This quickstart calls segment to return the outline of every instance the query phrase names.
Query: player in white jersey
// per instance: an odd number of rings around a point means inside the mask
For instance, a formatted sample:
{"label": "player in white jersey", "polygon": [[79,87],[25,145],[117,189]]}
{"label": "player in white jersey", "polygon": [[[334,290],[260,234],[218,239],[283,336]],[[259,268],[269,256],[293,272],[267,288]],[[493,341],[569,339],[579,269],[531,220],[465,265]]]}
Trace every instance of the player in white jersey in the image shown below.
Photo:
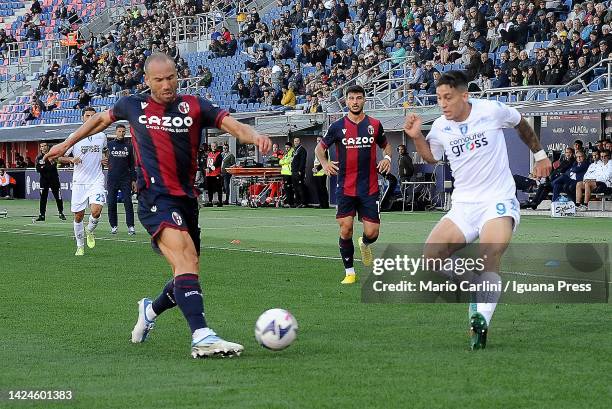
{"label": "player in white jersey", "polygon": [[[78,142],[66,152],[65,156],[58,159],[62,163],[74,164],[72,188],[71,210],[74,215],[74,231],[77,247],[76,256],[84,255],[84,249],[85,235],[89,249],[95,247],[95,240],[94,231],[97,226],[102,209],[106,201],[105,181],[102,166],[105,162],[104,151],[106,147],[106,135],[102,133],[97,133]],[[83,123],[96,113],[94,108],[88,107],[83,109]],[[84,213],[89,204],[90,210],[89,223],[85,229],[83,225]]]}
{"label": "player in white jersey", "polygon": [[[536,161],[533,171],[537,178],[549,176],[552,166],[541,146],[534,131],[517,110],[496,101],[470,99],[467,90],[468,81],[464,73],[459,71],[450,71],[442,75],[437,84],[436,93],[443,115],[434,122],[426,139],[421,132],[422,120],[415,114],[409,114],[405,120],[404,131],[414,141],[417,151],[426,162],[435,163],[447,156],[455,181],[451,210],[435,226],[426,241],[424,252],[427,258],[449,258],[456,251],[480,237],[481,258],[485,259],[483,274],[466,276],[461,279],[485,283],[497,283],[501,281],[498,274],[500,261],[520,220],[519,204],[515,196],[515,184],[510,170],[503,128],[516,128],[520,137],[533,153]],[[485,348],[488,328],[500,293],[495,291],[485,291],[477,293],[469,309],[471,350]],[[460,279],[454,272],[441,272],[453,279]]]}

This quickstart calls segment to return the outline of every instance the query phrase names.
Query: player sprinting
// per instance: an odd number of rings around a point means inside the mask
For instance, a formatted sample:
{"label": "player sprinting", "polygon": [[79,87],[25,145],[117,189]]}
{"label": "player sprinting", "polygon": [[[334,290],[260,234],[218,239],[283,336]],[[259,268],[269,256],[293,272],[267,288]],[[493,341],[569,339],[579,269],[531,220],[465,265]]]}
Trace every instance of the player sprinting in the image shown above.
{"label": "player sprinting", "polygon": [[[74,165],[72,187],[71,210],[74,215],[73,227],[77,246],[75,256],[84,256],[85,238],[89,248],[95,248],[95,240],[94,231],[97,226],[103,207],[106,202],[105,180],[102,167],[106,145],[106,135],[101,132],[97,132],[77,142],[64,152],[64,156],[58,158],[60,163],[69,163]],[[97,111],[91,107],[85,107],[82,112],[83,123],[87,122]],[[84,227],[83,222],[85,210],[89,205],[90,215],[88,225]]]}
{"label": "player sprinting", "polygon": [[[392,149],[385,136],[384,130],[380,121],[364,113],[365,91],[361,86],[356,85],[346,88],[346,102],[349,109],[348,115],[330,125],[325,136],[314,150],[324,171],[329,175],[337,175],[337,211],[336,218],[340,227],[339,247],[345,270],[345,277],[341,284],[354,284],[357,280],[353,262],[354,254],[353,233],[354,217],[358,215],[363,224],[363,235],[358,240],[363,265],[370,266],[372,262],[372,251],[370,247],[377,239],[379,235],[380,220],[378,210],[379,189],[378,184],[378,172],[386,173],[390,170]],[[336,144],[337,161],[329,161],[325,153],[328,148]],[[377,163],[377,146],[384,150],[384,159]]]}
{"label": "player sprinting", "polygon": [[253,143],[265,154],[271,147],[270,138],[259,134],[251,127],[234,120],[226,111],[214,106],[203,98],[187,95],[177,96],[178,83],[175,62],[163,53],[154,53],[145,61],[145,82],[150,87],[151,95],[136,95],[121,98],[112,109],[95,115],[62,143],[54,146],[48,155],[52,158],[62,155],[64,151],[80,140],[105,129],[117,120],[127,120],[130,124],[138,169],[137,182],[139,193],[138,215],[141,222],[152,237],[152,247],[161,251],[172,268],[174,279],[169,281],[157,299],[142,298],[138,303],[138,320],[132,332],[131,342],[140,343],[146,340],[157,316],[169,309],[178,306],[188,322],[192,334],[191,351],[193,357],[241,355],[243,345],[222,340],[208,325],[204,313],[203,298],[199,278],[200,229],[198,225],[198,211],[197,192],[194,186],[200,137],[204,128],[216,127],[235,136],[242,143]]}
{"label": "player sprinting", "polygon": [[[456,251],[479,238],[481,255],[485,260],[485,271],[477,280],[495,282],[501,281],[498,274],[500,260],[520,220],[519,204],[515,196],[515,185],[510,169],[503,129],[515,127],[521,139],[535,155],[534,173],[538,178],[549,175],[552,166],[541,146],[534,131],[516,109],[496,101],[470,99],[467,90],[468,79],[461,71],[449,71],[441,76],[436,89],[438,103],[444,114],[435,120],[426,139],[421,132],[421,118],[415,114],[409,114],[405,120],[404,131],[414,141],[417,151],[426,162],[435,163],[446,154],[455,180],[451,209],[438,223],[427,238],[424,253],[427,258],[448,258]],[[471,349],[485,349],[488,328],[500,293],[483,292],[476,295],[476,303],[471,303],[469,308],[470,342]]]}

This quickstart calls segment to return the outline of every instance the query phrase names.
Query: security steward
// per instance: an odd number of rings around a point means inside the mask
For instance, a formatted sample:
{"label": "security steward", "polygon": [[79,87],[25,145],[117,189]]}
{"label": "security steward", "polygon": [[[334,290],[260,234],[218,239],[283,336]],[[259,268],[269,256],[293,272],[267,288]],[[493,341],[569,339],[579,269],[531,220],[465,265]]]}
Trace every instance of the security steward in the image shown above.
{"label": "security steward", "polygon": [[39,206],[40,205],[39,216],[35,221],[45,221],[46,208],[49,190],[51,190],[55,198],[60,220],[67,220],[63,212],[63,202],[61,194],[59,177],[56,160],[50,161],[42,159],[49,150],[49,145],[45,142],[40,143],[40,152],[36,159],[36,170],[40,175],[40,186],[41,190]]}
{"label": "security steward", "polygon": [[132,145],[125,139],[126,128],[123,124],[116,125],[115,138],[107,143],[108,155],[108,172],[107,181],[109,222],[111,227],[111,234],[116,234],[118,230],[117,201],[117,195],[119,190],[121,191],[126,215],[126,223],[128,227],[128,235],[135,235],[134,218],[134,213],[132,201],[132,191],[136,191],[136,174],[134,168],[134,159]]}

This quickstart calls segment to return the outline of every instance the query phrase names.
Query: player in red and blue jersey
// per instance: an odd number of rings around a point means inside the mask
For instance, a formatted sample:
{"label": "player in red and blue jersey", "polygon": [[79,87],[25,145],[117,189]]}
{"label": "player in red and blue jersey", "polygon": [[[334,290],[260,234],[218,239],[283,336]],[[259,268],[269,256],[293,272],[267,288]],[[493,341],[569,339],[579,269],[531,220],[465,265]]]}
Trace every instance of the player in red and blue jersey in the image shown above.
{"label": "player in red and blue jersey", "polygon": [[[378,173],[386,173],[390,170],[392,149],[385,136],[384,130],[380,121],[364,113],[365,91],[361,86],[354,85],[347,88],[346,99],[349,110],[348,115],[331,124],[325,136],[316,148],[315,152],[323,168],[328,175],[337,175],[337,213],[336,218],[340,227],[339,247],[345,269],[343,284],[354,284],[357,279],[353,264],[354,251],[353,236],[354,217],[358,215],[363,224],[363,235],[358,240],[363,263],[367,266],[372,265],[372,254],[370,245],[378,239],[380,220],[378,210],[379,189],[378,184]],[[332,145],[336,146],[337,161],[328,161],[324,152]],[[377,160],[377,147],[383,149],[384,157],[379,163]]]}
{"label": "player in red and blue jersey", "polygon": [[153,327],[156,317],[166,310],[178,305],[186,319],[192,332],[192,357],[241,355],[243,345],[222,340],[207,324],[204,316],[203,297],[198,275],[199,267],[200,230],[198,224],[198,214],[197,191],[193,188],[197,167],[197,155],[203,128],[215,127],[229,133],[243,143],[255,144],[262,153],[266,153],[271,145],[269,137],[259,134],[251,127],[235,120],[224,110],[214,107],[205,99],[187,95],[177,95],[178,82],[175,62],[163,53],[155,53],[147,58],[145,65],[145,81],[151,90],[151,95],[137,95],[121,98],[112,109],[96,114],[60,144],[55,145],[44,159],[53,159],[62,156],[69,147],[88,136],[102,131],[118,120],[127,120],[130,124],[138,171],[137,182],[139,193],[138,219],[152,236],[152,246],[163,254],[171,266],[174,277],[166,285],[159,297],[153,301],[145,297],[139,301],[139,316],[132,333],[132,343],[144,342]]}

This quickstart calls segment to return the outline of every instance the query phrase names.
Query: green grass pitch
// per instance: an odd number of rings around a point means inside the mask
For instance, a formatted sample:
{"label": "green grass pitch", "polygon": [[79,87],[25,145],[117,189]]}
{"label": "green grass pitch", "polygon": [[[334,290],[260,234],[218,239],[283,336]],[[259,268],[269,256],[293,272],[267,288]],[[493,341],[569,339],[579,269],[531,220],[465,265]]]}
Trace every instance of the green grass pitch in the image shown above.
{"label": "green grass pitch", "polygon": [[[1,408],[56,407],[102,408],[317,408],[322,407],[445,408],[608,408],[612,399],[612,317],[609,305],[500,305],[493,320],[486,351],[467,351],[466,305],[405,305],[361,304],[359,286],[341,287],[343,271],[337,248],[337,229],[333,210],[216,208],[201,210],[200,220],[203,230],[201,271],[208,322],[223,337],[245,344],[244,356],[229,360],[195,360],[190,357],[190,333],[178,308],[160,316],[148,342],[136,346],[128,341],[136,316],[136,301],[144,296],[155,297],[171,274],[164,260],[150,250],[148,234],[138,225],[135,238],[127,235],[122,214],[119,234],[111,237],[105,215],[97,229],[98,244],[82,258],[73,257],[72,221],[60,222],[50,200],[47,222],[34,224],[29,216],[36,214],[37,202],[4,201],[0,208],[8,208],[9,218],[0,219],[0,374]],[[527,243],[611,241],[612,219],[554,219],[534,216],[524,218],[514,241]],[[295,315],[301,328],[296,343],[283,352],[272,352],[258,346],[253,335],[254,322],[262,311],[275,307],[287,308]],[[393,213],[384,215],[380,242],[422,242],[442,213]],[[75,398],[69,402],[16,402],[5,399],[8,389],[72,390]]]}

